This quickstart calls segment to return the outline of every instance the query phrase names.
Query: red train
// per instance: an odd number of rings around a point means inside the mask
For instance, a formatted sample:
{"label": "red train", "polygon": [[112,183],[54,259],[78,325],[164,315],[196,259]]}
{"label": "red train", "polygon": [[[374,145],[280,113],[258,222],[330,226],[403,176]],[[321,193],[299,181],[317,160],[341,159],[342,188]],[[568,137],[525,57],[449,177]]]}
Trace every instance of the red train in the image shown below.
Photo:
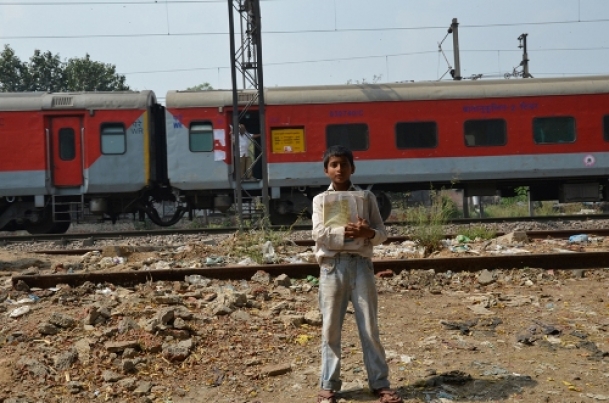
{"label": "red train", "polygon": [[[353,181],[376,192],[384,218],[389,215],[391,206],[385,192],[450,187],[464,189],[467,196],[510,195],[516,186],[529,186],[532,200],[589,201],[609,200],[609,76],[569,78],[273,88],[265,89],[267,168],[272,222],[283,224],[292,222],[298,213],[309,208],[314,195],[324,190],[328,182],[321,165],[321,155],[328,145],[343,144],[353,149],[357,168]],[[0,94],[0,230],[24,228],[31,232],[64,232],[73,220],[92,216],[113,219],[124,212],[146,214],[159,225],[173,225],[184,213],[199,209],[228,209],[234,202],[236,187],[230,126],[233,111],[231,91],[168,92],[165,108],[157,103],[151,91],[136,93]],[[255,103],[241,120],[250,132],[257,133],[260,124]],[[261,181],[241,182],[250,195],[262,192]],[[165,218],[155,207],[161,201],[174,205],[173,213]],[[247,90],[239,93],[240,107],[248,103],[255,94]],[[254,176],[260,177],[260,165],[253,165]]]}

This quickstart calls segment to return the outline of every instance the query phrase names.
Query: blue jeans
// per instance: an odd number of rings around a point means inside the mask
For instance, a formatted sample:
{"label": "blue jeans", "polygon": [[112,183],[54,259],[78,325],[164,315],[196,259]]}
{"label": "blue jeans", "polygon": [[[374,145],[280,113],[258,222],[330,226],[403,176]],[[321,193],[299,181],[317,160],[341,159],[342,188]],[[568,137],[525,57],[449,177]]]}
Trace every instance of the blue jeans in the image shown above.
{"label": "blue jeans", "polygon": [[363,351],[364,362],[368,376],[368,383],[371,390],[389,387],[388,370],[385,353],[380,341],[378,325],[378,300],[372,263],[369,258],[347,253],[342,253],[333,258],[324,258],[320,265],[319,304],[323,318],[321,351],[322,355],[321,380],[321,389],[337,391],[341,389],[340,371],[341,351],[341,331],[349,300],[351,300],[355,312],[355,316]]}

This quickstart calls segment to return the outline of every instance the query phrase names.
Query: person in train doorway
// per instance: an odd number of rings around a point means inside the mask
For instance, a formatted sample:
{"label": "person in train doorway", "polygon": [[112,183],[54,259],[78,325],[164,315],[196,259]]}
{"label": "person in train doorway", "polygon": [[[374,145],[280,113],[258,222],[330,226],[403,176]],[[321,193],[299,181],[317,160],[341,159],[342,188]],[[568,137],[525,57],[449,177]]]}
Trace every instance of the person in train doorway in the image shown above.
{"label": "person in train doorway", "polygon": [[[370,390],[379,398],[378,403],[403,403],[402,399],[396,391],[391,389],[388,377],[389,371],[384,349],[380,341],[378,321],[378,299],[372,262],[373,246],[378,245],[387,239],[387,233],[374,194],[369,191],[363,191],[351,182],[351,176],[355,171],[352,151],[345,147],[338,145],[326,149],[323,158],[324,172],[331,182],[328,190],[314,197],[312,218],[313,224],[312,236],[315,242],[315,255],[320,267],[319,290],[319,306],[323,320],[322,330],[320,390],[317,397],[317,403],[337,403],[337,393],[341,388],[340,372],[341,354],[341,331],[349,300],[352,303],[363,352],[364,363],[366,368]],[[361,217],[358,209],[356,223],[351,217],[343,227],[343,220],[331,225],[328,220],[331,209],[328,204],[349,194],[340,195],[336,193],[356,191],[358,196],[363,198]]]}
{"label": "person in train doorway", "polygon": [[252,159],[253,150],[254,146],[253,141],[254,138],[259,138],[261,134],[252,134],[248,132],[244,124],[239,124],[239,139],[240,157],[241,179],[252,179],[252,172],[253,168],[252,164],[253,158]]}

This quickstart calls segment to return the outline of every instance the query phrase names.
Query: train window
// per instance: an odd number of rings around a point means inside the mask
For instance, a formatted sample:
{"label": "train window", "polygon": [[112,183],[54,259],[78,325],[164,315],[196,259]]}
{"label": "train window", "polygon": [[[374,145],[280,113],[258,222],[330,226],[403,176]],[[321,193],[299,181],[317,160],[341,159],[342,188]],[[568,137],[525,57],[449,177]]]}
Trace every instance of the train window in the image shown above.
{"label": "train window", "polygon": [[73,160],[76,155],[75,134],[73,128],[61,128],[58,133],[59,137],[59,155],[60,159],[66,161]]}
{"label": "train window", "polygon": [[533,133],[535,144],[545,144],[568,143],[574,142],[576,137],[575,124],[575,119],[572,117],[549,117],[545,118],[533,118]]}
{"label": "train window", "polygon": [[367,124],[334,124],[326,126],[326,137],[327,147],[335,145],[342,145],[347,147],[353,151],[358,151],[367,150],[369,145],[369,133]]}
{"label": "train window", "polygon": [[604,137],[605,141],[609,141],[609,115],[607,115],[603,117],[604,135]]}
{"label": "train window", "polygon": [[189,137],[189,143],[190,151],[195,152],[209,152],[213,151],[213,144],[214,140],[213,135],[213,128],[211,123],[207,122],[194,122],[190,124]]}
{"label": "train window", "polygon": [[111,155],[124,154],[126,151],[126,135],[125,126],[121,123],[103,123],[100,130],[101,148],[102,155]]}
{"label": "train window", "polygon": [[398,149],[434,148],[437,146],[437,126],[436,122],[400,122],[395,125],[396,145]]}
{"label": "train window", "polygon": [[469,120],[464,122],[464,138],[466,146],[476,147],[485,146],[502,146],[506,144],[507,140],[507,132],[505,119],[487,119],[485,120]]}

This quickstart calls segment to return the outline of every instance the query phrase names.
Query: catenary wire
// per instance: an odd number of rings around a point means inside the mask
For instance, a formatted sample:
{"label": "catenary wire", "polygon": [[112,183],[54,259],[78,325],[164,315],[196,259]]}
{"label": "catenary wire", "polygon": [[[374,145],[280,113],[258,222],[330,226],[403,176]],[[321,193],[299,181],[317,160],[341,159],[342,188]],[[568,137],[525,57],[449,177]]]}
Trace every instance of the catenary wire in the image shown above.
{"label": "catenary wire", "polygon": [[[229,35],[227,32],[191,32],[187,33],[152,33],[130,34],[101,34],[79,35],[27,35],[5,36],[0,37],[0,39],[10,40],[23,39],[79,39],[112,38],[147,37],[170,36],[206,36]],[[303,34],[326,33],[370,32],[379,32],[401,30],[417,30],[446,29],[446,26],[429,26],[425,27],[396,27],[374,28],[352,28],[330,29],[297,30],[291,31],[287,30],[275,31],[263,31],[263,34],[269,35]],[[460,28],[489,28],[515,26],[544,25],[561,24],[575,24],[590,23],[609,22],[609,19],[596,19],[577,21],[573,20],[561,21],[529,22],[489,24],[480,24],[472,25],[462,24]]]}

